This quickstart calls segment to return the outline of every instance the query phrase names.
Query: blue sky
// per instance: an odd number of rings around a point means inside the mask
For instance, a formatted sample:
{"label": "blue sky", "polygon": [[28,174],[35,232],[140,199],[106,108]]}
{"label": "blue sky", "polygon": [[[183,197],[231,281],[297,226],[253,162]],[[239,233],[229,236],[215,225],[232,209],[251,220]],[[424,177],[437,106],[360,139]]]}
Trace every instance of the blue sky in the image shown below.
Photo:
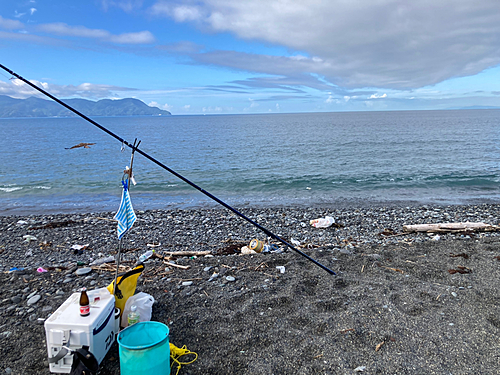
{"label": "blue sky", "polygon": [[[36,0],[9,0],[0,3],[0,62],[23,77],[36,82],[61,99],[79,97],[93,100],[132,97],[176,114],[255,113],[386,110],[439,109],[478,107],[500,107],[500,3],[496,0],[294,0],[192,0],[176,1],[154,0],[88,0],[84,1]],[[2,71],[0,75],[0,94],[21,98],[35,95],[34,91]]]}

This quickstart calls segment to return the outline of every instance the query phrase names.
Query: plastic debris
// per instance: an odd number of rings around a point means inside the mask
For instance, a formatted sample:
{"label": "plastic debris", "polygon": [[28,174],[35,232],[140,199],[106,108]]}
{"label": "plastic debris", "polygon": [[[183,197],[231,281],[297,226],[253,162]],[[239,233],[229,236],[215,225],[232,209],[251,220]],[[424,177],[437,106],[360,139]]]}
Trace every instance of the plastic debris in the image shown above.
{"label": "plastic debris", "polygon": [[105,258],[102,258],[95,260],[91,263],[90,264],[91,266],[98,265],[105,263],[114,262],[115,260],[114,256],[109,256]]}
{"label": "plastic debris", "polygon": [[276,266],[276,269],[280,271],[281,274],[284,274],[285,272],[285,267],[283,266]]}
{"label": "plastic debris", "polygon": [[355,371],[353,372],[364,372],[366,370],[366,366],[359,366],[353,370]]}
{"label": "plastic debris", "polygon": [[257,252],[256,252],[248,247],[249,246],[245,246],[241,248],[241,254],[247,255],[250,254],[257,254]]}
{"label": "plastic debris", "polygon": [[28,224],[28,222],[23,220],[20,220],[16,223],[19,225],[23,225]]}
{"label": "plastic debris", "polygon": [[333,217],[327,216],[325,218],[321,218],[315,219],[310,221],[310,225],[311,225],[316,228],[326,228],[331,226],[335,221]]}
{"label": "plastic debris", "polygon": [[292,245],[297,246],[295,247],[300,247],[300,241],[294,240],[296,239],[291,238],[290,243],[291,241]]}
{"label": "plastic debris", "polygon": [[90,244],[82,245],[74,244],[76,245],[72,245],[71,248],[71,249],[78,250],[84,249],[88,247],[89,245]]}
{"label": "plastic debris", "polygon": [[158,244],[154,243],[148,243],[147,246],[150,247],[157,247],[161,246],[161,243],[156,243]]}
{"label": "plastic debris", "polygon": [[139,257],[139,262],[143,262],[150,258],[154,253],[154,250],[149,250],[143,254]]}
{"label": "plastic debris", "polygon": [[47,270],[41,267],[39,267],[38,269],[37,267],[37,272],[41,273],[48,272]]}
{"label": "plastic debris", "polygon": [[30,235],[24,235],[23,238],[25,240],[24,242],[30,243],[31,241],[35,241],[38,239],[34,236]]}

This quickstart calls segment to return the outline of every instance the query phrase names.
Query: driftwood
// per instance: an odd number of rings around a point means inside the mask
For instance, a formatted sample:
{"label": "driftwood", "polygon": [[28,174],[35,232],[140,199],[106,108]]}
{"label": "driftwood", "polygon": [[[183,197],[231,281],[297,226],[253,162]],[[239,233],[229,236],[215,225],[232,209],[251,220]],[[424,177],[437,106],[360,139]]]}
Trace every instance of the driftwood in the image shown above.
{"label": "driftwood", "polygon": [[479,232],[496,231],[500,231],[500,226],[492,225],[480,222],[467,222],[463,223],[446,223],[428,224],[424,224],[406,225],[402,227],[405,232],[424,232],[433,233],[466,232],[478,231]]}
{"label": "driftwood", "polygon": [[212,253],[210,250],[205,250],[207,251],[176,251],[172,252],[166,251],[162,251],[162,254],[164,254],[168,256],[201,256],[208,255]]}
{"label": "driftwood", "polygon": [[179,268],[182,269],[186,270],[190,268],[189,264],[188,266],[179,265],[179,264],[172,263],[165,261],[163,263],[168,266],[171,267]]}

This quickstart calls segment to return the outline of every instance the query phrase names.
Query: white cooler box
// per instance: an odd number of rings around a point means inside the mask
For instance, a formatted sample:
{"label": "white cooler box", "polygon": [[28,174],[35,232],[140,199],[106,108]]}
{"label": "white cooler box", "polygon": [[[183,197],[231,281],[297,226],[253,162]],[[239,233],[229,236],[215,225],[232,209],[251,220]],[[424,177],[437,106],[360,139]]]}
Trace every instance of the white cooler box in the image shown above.
{"label": "white cooler box", "polygon": [[[55,357],[64,346],[73,350],[78,349],[85,345],[89,346],[89,350],[96,358],[100,364],[115,340],[117,332],[115,317],[115,299],[106,288],[87,291],[91,307],[89,316],[85,317],[80,316],[80,308],[79,303],[80,293],[73,293],[45,322],[45,328],[49,358]],[[68,354],[57,362],[49,364],[50,371],[54,373],[70,373],[73,356]]]}

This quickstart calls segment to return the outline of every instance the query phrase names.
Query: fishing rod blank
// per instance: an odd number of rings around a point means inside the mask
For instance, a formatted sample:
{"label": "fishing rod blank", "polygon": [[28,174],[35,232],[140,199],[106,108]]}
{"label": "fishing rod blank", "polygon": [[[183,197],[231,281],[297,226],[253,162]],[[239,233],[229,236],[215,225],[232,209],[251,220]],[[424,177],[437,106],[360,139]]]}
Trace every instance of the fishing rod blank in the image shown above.
{"label": "fishing rod blank", "polygon": [[336,275],[336,273],[327,267],[296,248],[286,241],[232,207],[178,173],[143,151],[136,146],[129,143],[117,135],[88,117],[51,94],[4,66],[0,63],[0,67],[13,76],[19,79],[30,86],[63,106],[113,137],[133,150],[169,172],[210,198],[236,214],[250,223],[262,231],[268,236],[282,243],[326,271],[332,275]]}

